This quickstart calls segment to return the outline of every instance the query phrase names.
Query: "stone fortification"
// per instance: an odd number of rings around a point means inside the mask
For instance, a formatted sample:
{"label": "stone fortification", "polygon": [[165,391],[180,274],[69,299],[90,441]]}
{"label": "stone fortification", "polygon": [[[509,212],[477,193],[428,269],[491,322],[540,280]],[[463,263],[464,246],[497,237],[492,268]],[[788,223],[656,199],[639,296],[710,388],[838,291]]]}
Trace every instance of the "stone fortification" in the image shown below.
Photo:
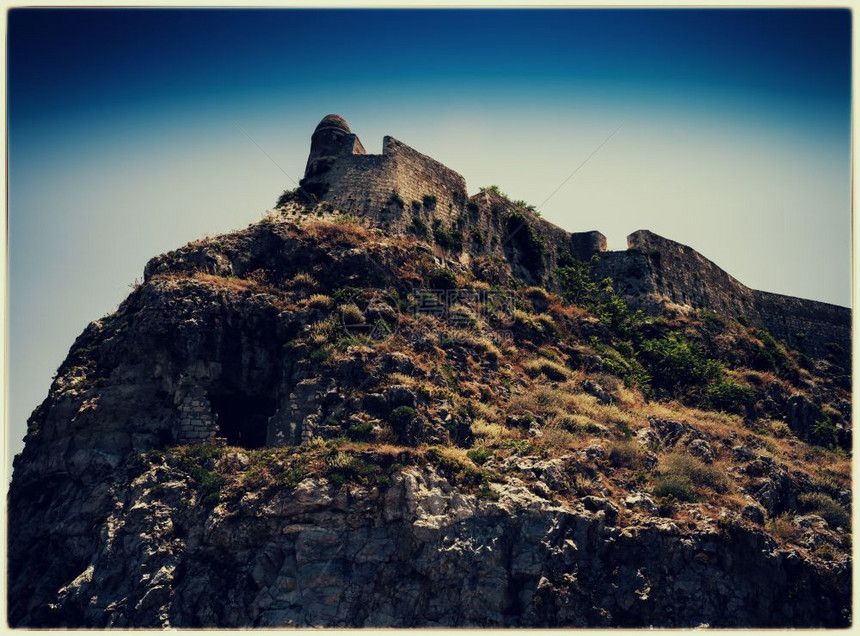
{"label": "stone fortification", "polygon": [[847,369],[850,356],[851,315],[849,309],[825,303],[755,290],[744,285],[692,248],[659,236],[646,230],[640,230],[628,236],[628,251],[603,253],[594,267],[599,277],[612,277],[617,292],[623,295],[629,303],[646,311],[660,312],[668,304],[695,310],[711,310],[725,316],[747,320],[754,325],[765,329],[791,346],[815,358],[830,356]]}
{"label": "stone fortification", "polygon": [[328,114],[315,130],[302,188],[318,200],[328,201],[335,209],[364,217],[392,230],[412,231],[441,245],[456,244],[460,262],[483,257],[504,257],[515,275],[527,283],[554,286],[553,270],[564,253],[586,261],[599,254],[594,270],[599,278],[612,277],[616,290],[634,306],[650,311],[659,311],[670,305],[689,310],[707,309],[731,317],[745,318],[813,358],[828,356],[847,366],[850,354],[850,310],[833,305],[754,290],[747,287],[693,249],[642,229],[628,236],[628,251],[606,252],[606,238],[598,232],[568,232],[526,211],[491,189],[468,197],[465,179],[460,174],[392,137],[384,137],[382,155],[369,155],[342,117]]}

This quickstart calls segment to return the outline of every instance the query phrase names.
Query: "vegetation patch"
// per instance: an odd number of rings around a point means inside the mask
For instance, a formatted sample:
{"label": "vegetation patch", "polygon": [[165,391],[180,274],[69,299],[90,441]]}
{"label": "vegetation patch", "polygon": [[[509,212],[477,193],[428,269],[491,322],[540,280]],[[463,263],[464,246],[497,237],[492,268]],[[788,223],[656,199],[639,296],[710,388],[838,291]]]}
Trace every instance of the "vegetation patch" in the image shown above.
{"label": "vegetation patch", "polygon": [[615,441],[609,446],[608,453],[608,457],[610,465],[617,468],[622,467],[636,470],[644,467],[647,459],[647,453],[638,442],[630,440]]}
{"label": "vegetation patch", "polygon": [[828,524],[832,528],[840,527],[850,531],[851,523],[851,518],[848,511],[831,497],[823,493],[803,493],[798,496],[798,502],[801,508],[804,512],[821,516]]}
{"label": "vegetation patch", "polygon": [[673,452],[661,458],[659,475],[654,479],[653,491],[655,495],[663,497],[671,496],[680,501],[695,501],[699,499],[703,488],[720,493],[727,492],[729,485],[729,481],[724,471],[717,466],[706,464],[697,458],[682,452]]}
{"label": "vegetation patch", "polygon": [[200,444],[176,448],[176,454],[180,469],[187,474],[197,489],[199,501],[204,505],[216,505],[220,499],[221,490],[226,483],[225,479],[214,470],[214,460],[222,455],[223,449],[213,445]]}

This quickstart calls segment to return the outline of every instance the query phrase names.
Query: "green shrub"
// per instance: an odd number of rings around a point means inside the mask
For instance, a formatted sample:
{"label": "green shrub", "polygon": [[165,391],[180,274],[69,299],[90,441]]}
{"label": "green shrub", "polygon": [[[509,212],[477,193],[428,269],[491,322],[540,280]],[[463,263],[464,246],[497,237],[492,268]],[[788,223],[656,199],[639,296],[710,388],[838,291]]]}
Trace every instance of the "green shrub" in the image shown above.
{"label": "green shrub", "polygon": [[428,234],[428,228],[426,224],[418,215],[412,217],[412,221],[409,230],[418,236],[422,237],[426,237]]}
{"label": "green shrub", "polygon": [[447,250],[462,251],[463,247],[463,235],[461,230],[457,229],[445,229],[440,226],[434,228],[433,233],[435,243]]}
{"label": "green shrub", "polygon": [[423,204],[425,208],[430,209],[435,208],[437,201],[437,197],[434,195],[424,195],[422,198]]}
{"label": "green shrub", "polygon": [[295,466],[285,471],[278,476],[277,481],[278,485],[289,488],[295,488],[307,475],[307,470],[302,466]]}
{"label": "green shrub", "polygon": [[284,206],[288,203],[296,200],[297,193],[297,189],[288,189],[283,192],[279,197],[276,203],[275,207],[280,208]]}
{"label": "green shrub", "polygon": [[457,288],[457,280],[453,273],[445,269],[437,268],[430,273],[429,280],[430,288],[432,289],[445,290]]}
{"label": "green shrub", "polygon": [[814,422],[810,434],[809,441],[813,444],[830,448],[836,446],[838,442],[838,434],[835,426],[829,418],[825,416],[824,418]]}
{"label": "green shrub", "polygon": [[490,185],[479,188],[480,193],[493,193],[504,198],[508,198],[506,194],[501,191],[497,185]]}
{"label": "green shrub", "polygon": [[631,344],[623,341],[616,343],[615,348],[597,343],[593,344],[595,351],[599,354],[606,371],[623,379],[626,383],[636,385],[646,398],[650,398],[652,394],[650,374],[635,356]]}
{"label": "green shrub", "polygon": [[709,406],[714,409],[737,413],[743,411],[742,407],[751,403],[755,397],[755,393],[752,388],[738,383],[731,379],[727,378],[713,383],[709,385],[706,391],[706,400]]}
{"label": "green shrub", "polygon": [[476,448],[467,452],[467,455],[475,464],[482,465],[487,461],[493,456],[492,450],[485,448]]}
{"label": "green shrub", "polygon": [[662,337],[644,340],[640,348],[640,358],[651,375],[653,388],[673,392],[685,388],[699,386],[719,376],[720,368],[717,362],[706,358],[698,346],[687,341],[679,333],[671,332]]}
{"label": "green shrub", "polygon": [[829,496],[823,493],[803,493],[798,496],[798,503],[804,512],[819,515],[833,528],[841,527],[850,531],[851,521],[850,515],[846,509]]}
{"label": "green shrub", "polygon": [[652,492],[655,496],[683,502],[693,502],[698,500],[698,496],[690,478],[684,475],[674,474],[667,474],[665,475],[658,475],[654,480],[652,488]]}
{"label": "green shrub", "polygon": [[796,376],[797,372],[792,362],[785,352],[785,349],[767,330],[760,329],[755,332],[758,337],[762,341],[762,345],[758,346],[755,358],[753,360],[753,365],[760,370],[772,371],[781,377],[792,379]]}
{"label": "green shrub", "polygon": [[310,359],[313,363],[321,365],[330,361],[333,354],[333,348],[329,345],[323,345],[313,351],[310,355]]}
{"label": "green shrub", "polygon": [[467,208],[470,212],[477,213],[479,210],[479,206],[476,201],[472,201],[471,200],[467,202]]}
{"label": "green shrub", "polygon": [[719,329],[725,327],[727,323],[725,318],[724,318],[712,310],[704,309],[698,312],[703,323],[708,327],[712,329]]}
{"label": "green shrub", "polygon": [[369,422],[360,422],[352,425],[348,428],[346,434],[347,438],[353,441],[371,441],[373,437],[373,425]]}
{"label": "green shrub", "polygon": [[397,192],[392,192],[390,197],[388,203],[395,205],[399,207],[404,207],[404,201]]}
{"label": "green shrub", "polygon": [[598,296],[598,286],[593,280],[591,267],[569,255],[563,260],[566,264],[557,268],[556,272],[559,288],[564,299],[569,303],[582,306],[588,306],[596,301]]}
{"label": "green shrub", "polygon": [[536,273],[543,269],[544,263],[544,253],[545,247],[543,238],[535,231],[523,215],[518,212],[511,212],[508,216],[505,227],[507,236],[506,241],[520,252],[522,264],[530,271]]}
{"label": "green shrub", "polygon": [[404,437],[408,426],[415,418],[417,413],[412,407],[406,406],[401,406],[392,410],[388,417],[388,421],[394,433],[400,438]]}
{"label": "green shrub", "polygon": [[389,480],[380,466],[353,455],[349,455],[336,450],[328,459],[329,464],[326,477],[337,489],[346,483],[353,483],[366,486],[373,485],[385,485]]}
{"label": "green shrub", "polygon": [[214,459],[222,453],[222,449],[213,445],[201,444],[188,447],[178,458],[180,467],[184,470],[196,487],[199,499],[203,505],[216,505],[220,499],[220,491],[227,482],[223,477],[210,469]]}

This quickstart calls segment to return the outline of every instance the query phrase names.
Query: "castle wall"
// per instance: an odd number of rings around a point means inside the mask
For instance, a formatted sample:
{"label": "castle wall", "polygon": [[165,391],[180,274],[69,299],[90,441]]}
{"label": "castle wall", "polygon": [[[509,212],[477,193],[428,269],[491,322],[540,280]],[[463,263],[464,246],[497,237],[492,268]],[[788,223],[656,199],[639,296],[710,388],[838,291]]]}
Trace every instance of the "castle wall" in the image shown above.
{"label": "castle wall", "polygon": [[739,282],[711,261],[689,247],[664,238],[646,230],[640,230],[628,236],[628,248],[647,255],[649,262],[649,270],[652,274],[655,292],[680,305],[688,305],[695,308],[707,308],[729,316],[745,315],[750,316],[754,311],[754,299],[752,290]]}
{"label": "castle wall", "polygon": [[814,358],[820,358],[831,354],[846,367],[850,358],[851,326],[851,313],[849,309],[830,304],[767,292],[754,291],[757,318],[773,335]]}
{"label": "castle wall", "polygon": [[814,301],[754,290],[742,284],[712,262],[691,248],[643,230],[628,236],[628,252],[604,252],[594,267],[597,278],[612,277],[616,292],[624,296],[631,306],[655,313],[667,302],[696,309],[709,309],[732,318],[742,317],[802,352],[818,359],[831,353],[846,369],[850,358],[851,309]]}
{"label": "castle wall", "polygon": [[202,388],[193,387],[178,405],[179,419],[176,434],[176,443],[182,444],[193,443],[211,442],[217,434],[217,424],[213,415],[210,404]]}
{"label": "castle wall", "polygon": [[350,155],[339,157],[324,177],[329,189],[323,197],[340,210],[358,215],[374,215],[387,205],[392,193],[396,188],[395,169],[391,158],[385,155],[368,155]]}
{"label": "castle wall", "polygon": [[659,307],[658,294],[655,284],[655,277],[651,271],[651,263],[646,255],[637,251],[613,251],[600,253],[598,261],[592,263],[596,279],[612,278],[614,290],[627,300],[629,304],[644,310],[655,310]]}
{"label": "castle wall", "polygon": [[581,232],[569,233],[568,238],[569,248],[572,254],[577,258],[584,261],[590,260],[593,255],[605,252],[607,248],[607,244],[606,237],[601,233],[597,231],[589,231],[585,232]]}
{"label": "castle wall", "polygon": [[[439,162],[415,150],[392,137],[386,136],[383,141],[383,155],[391,159],[395,185],[394,189],[403,200],[407,212],[412,206],[412,201],[422,202],[425,211],[449,226],[460,216],[466,201],[466,182],[462,176]],[[423,204],[423,198],[428,195],[436,197],[435,207],[426,208]]]}
{"label": "castle wall", "polygon": [[[384,137],[382,155],[357,154],[338,156],[327,172],[319,177],[328,187],[323,197],[341,211],[385,221],[400,228],[408,226],[414,213],[420,214],[427,222],[437,218],[447,225],[451,224],[461,215],[466,199],[466,183],[462,176],[438,162],[391,137]],[[428,206],[424,204],[424,196],[436,196],[436,203]],[[395,192],[403,202],[403,207],[392,204],[392,196]],[[412,201],[421,202],[417,210],[413,208]]]}

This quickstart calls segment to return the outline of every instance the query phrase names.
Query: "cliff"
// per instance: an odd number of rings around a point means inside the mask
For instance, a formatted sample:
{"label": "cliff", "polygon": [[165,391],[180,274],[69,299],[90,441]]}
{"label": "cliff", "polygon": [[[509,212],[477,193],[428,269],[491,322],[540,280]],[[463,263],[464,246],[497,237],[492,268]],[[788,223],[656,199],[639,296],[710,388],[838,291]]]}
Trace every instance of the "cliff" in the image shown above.
{"label": "cliff", "polygon": [[[800,352],[772,324],[771,306],[785,307],[795,319],[839,325],[841,311],[807,313],[807,301],[783,300],[746,289],[688,248],[642,233],[628,253],[609,253],[599,232],[568,234],[491,188],[469,198],[363,191],[360,178],[337,200],[339,157],[369,157],[343,121],[325,119],[317,130],[304,185],[317,190],[288,193],[270,216],[244,230],[195,242],[148,262],[142,282],[113,314],[89,324],[72,346],[45,400],[33,413],[8,496],[8,621],[15,627],[492,626],[848,626],[851,621],[851,393],[845,358],[827,347]],[[378,161],[438,168],[392,141]],[[696,297],[689,271],[663,256],[677,252],[707,275]]]}

